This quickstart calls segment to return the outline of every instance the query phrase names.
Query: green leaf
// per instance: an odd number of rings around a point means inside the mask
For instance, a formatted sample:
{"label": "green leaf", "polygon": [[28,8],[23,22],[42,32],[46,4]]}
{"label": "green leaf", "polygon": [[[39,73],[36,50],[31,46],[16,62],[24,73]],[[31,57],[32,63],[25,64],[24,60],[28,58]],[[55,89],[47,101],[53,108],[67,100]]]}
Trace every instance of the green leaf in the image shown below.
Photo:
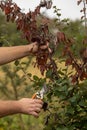
{"label": "green leaf", "polygon": [[87,107],[87,102],[83,100],[82,99],[79,103],[80,106]]}
{"label": "green leaf", "polygon": [[26,62],[21,62],[21,65],[26,65]]}
{"label": "green leaf", "polygon": [[73,107],[69,106],[67,106],[67,109],[66,114],[70,114],[73,115],[74,114],[74,110]]}
{"label": "green leaf", "polygon": [[46,77],[49,78],[52,76],[52,70],[48,70],[46,73]]}
{"label": "green leaf", "polygon": [[14,64],[17,66],[19,65],[19,61],[17,59]]}
{"label": "green leaf", "polygon": [[47,94],[47,97],[49,100],[50,101],[53,95],[53,92],[51,92]]}
{"label": "green leaf", "polygon": [[72,103],[73,103],[77,101],[77,100],[76,96],[74,96],[68,100]]}
{"label": "green leaf", "polygon": [[38,76],[34,75],[33,78],[36,82],[37,81],[39,80]]}
{"label": "green leaf", "polygon": [[72,91],[73,90],[73,86],[69,86],[68,91]]}
{"label": "green leaf", "polygon": [[61,14],[59,13],[57,13],[57,16],[61,16]]}
{"label": "green leaf", "polygon": [[26,74],[30,77],[32,77],[32,74],[30,73]]}
{"label": "green leaf", "polygon": [[55,130],[70,130],[66,127],[60,127],[62,128],[58,128]]}
{"label": "green leaf", "polygon": [[67,91],[67,86],[65,84],[63,87],[62,85],[59,89],[59,91]]}
{"label": "green leaf", "polygon": [[77,103],[80,99],[81,96],[77,93],[78,94],[76,94],[68,100],[71,102],[72,103]]}
{"label": "green leaf", "polygon": [[53,8],[56,8],[56,6],[53,6]]}

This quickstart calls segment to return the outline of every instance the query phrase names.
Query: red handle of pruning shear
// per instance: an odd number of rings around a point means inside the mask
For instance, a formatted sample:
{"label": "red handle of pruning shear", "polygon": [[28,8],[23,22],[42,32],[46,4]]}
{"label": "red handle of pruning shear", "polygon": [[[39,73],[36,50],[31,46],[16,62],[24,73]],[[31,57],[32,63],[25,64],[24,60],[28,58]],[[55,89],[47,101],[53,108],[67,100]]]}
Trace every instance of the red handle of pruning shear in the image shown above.
{"label": "red handle of pruning shear", "polygon": [[33,94],[32,99],[35,99],[36,98],[36,94],[37,93]]}

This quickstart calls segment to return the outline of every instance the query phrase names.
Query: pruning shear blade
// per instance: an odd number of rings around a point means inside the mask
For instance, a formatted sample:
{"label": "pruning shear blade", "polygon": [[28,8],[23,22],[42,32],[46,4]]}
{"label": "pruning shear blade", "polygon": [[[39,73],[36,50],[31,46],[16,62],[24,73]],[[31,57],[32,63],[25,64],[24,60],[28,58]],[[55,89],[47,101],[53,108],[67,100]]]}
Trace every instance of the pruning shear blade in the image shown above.
{"label": "pruning shear blade", "polygon": [[45,94],[46,94],[48,90],[46,85],[45,83],[40,91],[35,93],[32,97],[33,99],[37,98],[38,99],[43,99],[44,95]]}
{"label": "pruning shear blade", "polygon": [[43,99],[44,95],[45,94],[46,94],[48,90],[46,84],[44,84],[40,92],[41,99]]}

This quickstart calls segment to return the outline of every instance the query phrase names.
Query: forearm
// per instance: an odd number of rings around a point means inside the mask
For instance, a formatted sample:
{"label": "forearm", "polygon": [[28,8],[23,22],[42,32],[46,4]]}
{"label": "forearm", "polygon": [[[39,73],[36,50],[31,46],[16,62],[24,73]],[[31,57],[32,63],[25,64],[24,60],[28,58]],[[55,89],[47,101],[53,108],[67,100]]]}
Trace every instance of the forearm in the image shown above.
{"label": "forearm", "polygon": [[8,115],[16,114],[20,112],[20,109],[18,101],[0,101],[0,118]]}
{"label": "forearm", "polygon": [[[34,54],[38,52],[38,44],[39,43],[36,42],[32,43],[28,45],[21,46],[7,47],[0,47],[0,65],[2,65],[10,62],[24,57],[29,55],[30,53]],[[44,50],[48,49],[49,52],[51,52],[51,51],[49,47],[49,43],[47,43],[47,44],[40,47],[40,49]]]}
{"label": "forearm", "polygon": [[22,58],[29,55],[30,51],[31,51],[32,47],[31,45],[23,45],[25,46],[21,46],[7,47],[1,47],[0,50],[0,65],[2,65],[6,63],[8,63],[15,60]]}

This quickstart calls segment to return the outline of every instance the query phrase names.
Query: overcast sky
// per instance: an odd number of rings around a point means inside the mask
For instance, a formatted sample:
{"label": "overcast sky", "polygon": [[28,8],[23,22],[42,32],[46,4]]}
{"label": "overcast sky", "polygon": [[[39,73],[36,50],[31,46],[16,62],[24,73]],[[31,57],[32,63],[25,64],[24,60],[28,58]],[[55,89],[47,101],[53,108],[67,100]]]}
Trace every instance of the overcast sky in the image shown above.
{"label": "overcast sky", "polygon": [[[75,19],[79,18],[79,20],[82,15],[80,12],[81,8],[82,10],[83,5],[81,4],[79,7],[77,4],[77,0],[53,0],[53,6],[56,5],[58,9],[62,9],[61,10],[62,17],[60,18],[69,18],[74,20]],[[26,13],[30,8],[30,10],[34,10],[36,6],[40,3],[40,0],[12,0],[15,2],[23,9],[25,9]],[[41,12],[46,11],[46,14],[50,17],[55,17],[54,12],[53,14],[53,9],[47,10],[45,8],[41,10],[43,11]]]}

